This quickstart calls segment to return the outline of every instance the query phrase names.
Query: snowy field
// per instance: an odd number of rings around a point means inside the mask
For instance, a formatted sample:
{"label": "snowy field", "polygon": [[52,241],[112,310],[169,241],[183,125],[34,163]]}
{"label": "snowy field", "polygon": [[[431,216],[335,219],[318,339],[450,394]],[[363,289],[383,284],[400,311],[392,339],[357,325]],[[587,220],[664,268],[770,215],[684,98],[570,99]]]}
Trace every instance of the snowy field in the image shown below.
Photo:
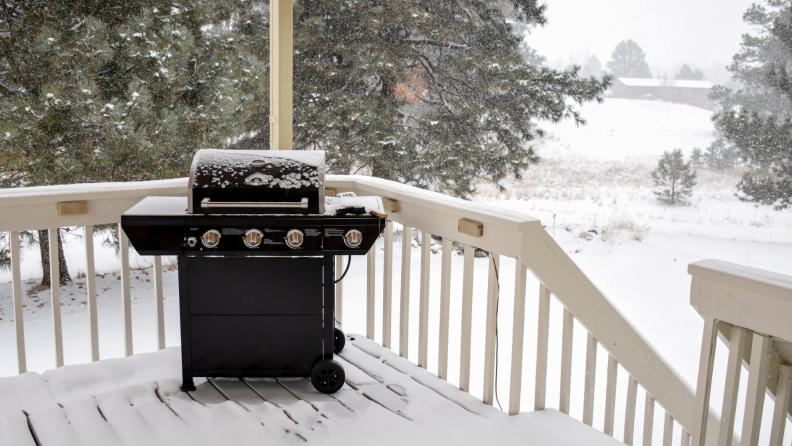
{"label": "snowy field", "polygon": [[[527,170],[524,180],[508,182],[506,194],[499,194],[492,185],[480,184],[475,200],[519,211],[540,218],[548,231],[587,275],[691,385],[695,385],[703,322],[689,304],[688,262],[715,258],[792,275],[792,211],[775,211],[768,207],[740,202],[732,193],[742,173],[699,170],[699,184],[694,190],[690,206],[668,207],[658,203],[652,193],[653,183],[649,175],[663,151],[679,148],[688,155],[695,146],[704,150],[715,137],[709,112],[692,107],[655,102],[608,99],[603,105],[591,104],[581,107],[588,126],[577,127],[571,122],[543,126],[549,135],[536,146],[544,162]],[[35,288],[41,276],[37,250],[29,250],[23,260],[25,330],[29,369],[42,372],[55,366],[49,291]],[[66,364],[88,362],[90,357],[84,278],[77,278],[85,263],[80,231],[66,236],[66,255],[74,283],[61,289]],[[119,357],[123,355],[119,263],[113,249],[101,248],[101,239],[96,238],[98,307],[101,358]],[[150,260],[134,256],[131,265],[140,269],[131,272],[134,352],[153,351],[156,346]],[[471,394],[481,396],[487,258],[476,258]],[[344,283],[344,331],[365,333],[365,259],[357,256]],[[0,377],[16,374],[10,273],[0,274]],[[526,321],[522,407],[525,411],[533,407],[533,393],[538,281],[529,276]],[[458,383],[462,256],[454,255],[452,271],[451,337],[449,382]],[[554,299],[551,308],[551,325],[548,406],[558,407],[562,307]],[[176,271],[166,258],[165,286],[166,346],[178,346],[178,309]],[[584,328],[576,323],[574,340],[572,416],[581,419],[586,337]],[[499,333],[511,334],[514,260],[502,258],[499,321]],[[511,336],[499,337],[498,395],[502,407],[507,407]],[[431,294],[429,371],[436,371],[439,306],[439,280],[433,281]],[[607,354],[600,348],[598,356],[595,427],[602,428]],[[727,350],[720,343],[716,363],[712,407],[720,410]],[[415,243],[412,252],[411,320],[418,321],[419,249]],[[627,375],[620,369],[616,411],[616,438],[622,437]],[[398,319],[401,253],[398,236],[394,248],[393,315]],[[382,249],[379,240],[377,264],[377,340],[381,340]],[[640,440],[643,423],[643,394],[639,391],[635,438]],[[417,360],[417,324],[411,324],[409,359]],[[661,444],[663,410],[655,408],[655,443]],[[771,414],[768,398],[762,432],[767,439]],[[579,238],[580,232],[594,229],[599,233],[590,241]],[[432,256],[432,271],[439,272],[440,254]],[[398,351],[398,323],[393,323],[394,350]],[[792,441],[792,427],[788,423],[786,445]]]}

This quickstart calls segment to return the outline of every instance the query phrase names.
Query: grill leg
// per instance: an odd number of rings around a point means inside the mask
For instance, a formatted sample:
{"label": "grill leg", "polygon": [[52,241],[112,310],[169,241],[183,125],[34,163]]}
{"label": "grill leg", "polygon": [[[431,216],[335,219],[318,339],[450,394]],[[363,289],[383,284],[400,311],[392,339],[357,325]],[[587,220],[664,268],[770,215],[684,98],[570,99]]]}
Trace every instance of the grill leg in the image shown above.
{"label": "grill leg", "polygon": [[181,343],[183,386],[181,388],[182,391],[192,391],[196,390],[193,379],[191,353],[191,342],[189,318],[190,317],[189,300],[189,292],[188,283],[189,277],[188,273],[189,269],[187,264],[188,260],[187,256],[177,256],[178,262],[179,291],[180,313]]}
{"label": "grill leg", "polygon": [[335,256],[331,255],[324,255],[324,281],[323,286],[324,290],[323,309],[324,318],[323,325],[323,359],[333,360],[334,342],[335,314],[335,276],[334,272],[335,268]]}

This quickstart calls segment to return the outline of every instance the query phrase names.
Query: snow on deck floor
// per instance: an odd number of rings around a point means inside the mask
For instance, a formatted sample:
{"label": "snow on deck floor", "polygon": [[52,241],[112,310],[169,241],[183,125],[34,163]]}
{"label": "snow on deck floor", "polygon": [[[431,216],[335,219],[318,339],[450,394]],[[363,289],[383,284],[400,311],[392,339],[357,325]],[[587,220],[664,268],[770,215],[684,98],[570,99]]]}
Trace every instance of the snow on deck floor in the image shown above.
{"label": "snow on deck floor", "polygon": [[371,445],[374,439],[378,445],[431,444],[494,445],[617,445],[622,443],[553,409],[509,416],[362,336],[350,335],[344,350],[337,359],[345,367],[347,384],[337,393],[329,396],[318,393],[306,378],[196,379],[197,391],[180,393],[180,350],[176,348],[87,364],[71,365],[39,374],[31,373],[0,379],[0,443],[20,446],[77,445],[191,445],[304,444]]}

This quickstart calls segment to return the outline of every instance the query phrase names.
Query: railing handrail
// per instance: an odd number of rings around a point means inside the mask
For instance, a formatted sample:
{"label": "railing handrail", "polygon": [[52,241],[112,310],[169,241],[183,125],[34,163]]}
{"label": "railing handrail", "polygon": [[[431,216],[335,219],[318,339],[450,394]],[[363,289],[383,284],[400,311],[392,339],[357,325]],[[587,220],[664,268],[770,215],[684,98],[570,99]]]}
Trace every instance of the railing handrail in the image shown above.
{"label": "railing handrail", "polygon": [[[663,408],[687,430],[692,426],[695,395],[692,388],[588,278],[547,232],[536,218],[488,204],[471,202],[386,180],[364,176],[327,175],[327,187],[343,191],[354,191],[360,195],[378,195],[399,201],[398,211],[391,213],[390,219],[411,228],[418,228],[432,234],[509,257],[518,258],[591,334]],[[119,222],[121,213],[148,195],[184,196],[187,192],[187,179],[170,180],[104,184],[83,184],[64,186],[50,186],[0,190],[0,232]],[[58,216],[54,203],[73,200],[88,201],[89,213],[85,215]],[[461,217],[483,223],[483,235],[478,237],[458,231]],[[711,428],[716,429],[719,421],[710,413]]]}

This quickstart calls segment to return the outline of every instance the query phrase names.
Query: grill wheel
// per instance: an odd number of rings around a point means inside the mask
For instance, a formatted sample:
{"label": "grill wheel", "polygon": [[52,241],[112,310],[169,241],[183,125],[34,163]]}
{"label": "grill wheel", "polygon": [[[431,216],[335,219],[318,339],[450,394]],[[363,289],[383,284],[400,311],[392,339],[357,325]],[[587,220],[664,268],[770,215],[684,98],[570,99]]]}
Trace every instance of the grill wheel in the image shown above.
{"label": "grill wheel", "polygon": [[344,385],[345,379],[345,374],[344,369],[341,364],[333,360],[323,360],[314,365],[311,375],[311,380],[313,385],[319,392],[327,394],[334,393],[340,389]]}
{"label": "grill wheel", "polygon": [[341,329],[334,327],[334,354],[339,354],[343,349],[345,345],[345,335]]}

